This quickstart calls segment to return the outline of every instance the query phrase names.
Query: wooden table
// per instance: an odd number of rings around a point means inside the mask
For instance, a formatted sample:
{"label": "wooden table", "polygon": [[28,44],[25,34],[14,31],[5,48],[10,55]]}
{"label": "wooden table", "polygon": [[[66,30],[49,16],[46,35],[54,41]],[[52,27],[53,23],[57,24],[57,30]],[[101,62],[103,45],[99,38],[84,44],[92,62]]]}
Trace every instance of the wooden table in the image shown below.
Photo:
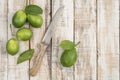
{"label": "wooden table", "polygon": [[[35,29],[31,27],[27,24],[24,26],[29,27],[33,30],[34,35],[31,40],[26,42],[20,42],[20,50],[18,54],[14,56],[8,55],[6,52],[6,48],[5,50],[7,40],[11,38],[10,24],[12,23],[12,17],[15,12],[20,9],[24,8],[26,4],[26,0],[0,0],[0,54],[0,80],[119,80],[119,74],[120,76],[119,67],[119,58],[120,60],[119,48],[119,0],[29,0],[30,5],[31,4],[36,4],[42,7],[43,11],[44,9],[43,18],[44,22],[42,28],[38,29]],[[42,63],[41,68],[38,73],[35,77],[31,77],[28,73],[28,71],[33,63],[33,59],[29,61],[27,61],[18,65],[16,63],[18,57],[20,53],[27,49],[31,48],[30,47],[35,49],[35,53],[34,56],[39,53],[40,48],[39,43],[40,45],[41,35],[43,35],[45,31],[45,29],[49,24],[53,16],[58,8],[64,4],[65,8],[64,13],[56,27],[56,30],[54,31],[54,35],[52,38],[51,43],[47,50]],[[59,61],[62,50],[59,46],[60,41],[64,40],[68,39],[73,41],[77,43],[79,41],[81,42],[79,46],[77,46],[78,55],[78,59],[76,65],[70,68],[66,68],[61,66]],[[14,33],[18,30],[14,28]]]}

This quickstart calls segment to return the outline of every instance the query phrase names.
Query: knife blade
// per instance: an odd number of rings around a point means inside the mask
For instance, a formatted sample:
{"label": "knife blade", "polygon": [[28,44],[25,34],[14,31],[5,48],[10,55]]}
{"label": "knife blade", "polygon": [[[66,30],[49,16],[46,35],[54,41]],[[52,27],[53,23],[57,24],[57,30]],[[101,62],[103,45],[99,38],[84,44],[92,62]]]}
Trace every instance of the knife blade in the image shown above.
{"label": "knife blade", "polygon": [[35,76],[37,73],[39,69],[43,59],[46,49],[48,45],[49,44],[53,34],[53,31],[60,18],[60,17],[63,12],[64,6],[63,6],[59,8],[53,17],[53,19],[48,28],[43,38],[42,39],[40,46],[41,47],[40,52],[37,54],[37,58],[36,56],[34,63],[33,61],[33,65],[29,72],[31,76]]}
{"label": "knife blade", "polygon": [[53,17],[53,19],[46,32],[41,42],[42,44],[49,45],[51,39],[53,34],[53,32],[55,28],[55,27],[59,20],[63,12],[64,6],[63,6],[59,8]]}

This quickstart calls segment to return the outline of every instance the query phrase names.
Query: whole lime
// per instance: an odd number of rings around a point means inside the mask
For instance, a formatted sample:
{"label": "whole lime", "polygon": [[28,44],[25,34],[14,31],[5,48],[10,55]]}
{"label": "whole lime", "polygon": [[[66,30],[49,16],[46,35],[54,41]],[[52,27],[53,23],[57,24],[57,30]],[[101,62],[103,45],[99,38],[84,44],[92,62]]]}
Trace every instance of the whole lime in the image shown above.
{"label": "whole lime", "polygon": [[28,28],[24,28],[26,27],[19,29],[16,34],[16,35],[18,39],[19,40],[26,41],[30,39],[31,38],[33,34],[32,30],[31,30]]}
{"label": "whole lime", "polygon": [[42,16],[38,15],[34,15],[28,14],[28,21],[32,27],[36,28],[40,28],[42,26],[43,22]]}
{"label": "whole lime", "polygon": [[9,39],[6,45],[6,49],[8,53],[8,54],[13,55],[15,55],[19,50],[19,43],[15,38],[11,38],[10,41]]}
{"label": "whole lime", "polygon": [[77,53],[75,48],[71,50],[65,50],[61,56],[60,60],[62,65],[65,67],[70,67],[75,64],[75,63],[77,59]]}
{"label": "whole lime", "polygon": [[17,28],[19,28],[23,26],[26,22],[26,17],[27,19],[26,13],[22,10],[20,10],[16,12],[13,17],[12,20],[13,25]]}

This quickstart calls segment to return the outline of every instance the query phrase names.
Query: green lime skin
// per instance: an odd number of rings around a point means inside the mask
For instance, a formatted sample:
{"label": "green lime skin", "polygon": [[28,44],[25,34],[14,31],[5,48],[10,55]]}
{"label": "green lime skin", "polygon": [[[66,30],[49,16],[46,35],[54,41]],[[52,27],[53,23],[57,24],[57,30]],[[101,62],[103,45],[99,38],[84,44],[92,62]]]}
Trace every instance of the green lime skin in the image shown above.
{"label": "green lime skin", "polygon": [[32,29],[31,31],[29,28],[24,28],[26,27],[22,28],[21,28],[17,31],[16,36],[18,40],[20,40],[25,41],[30,40],[33,35]]}
{"label": "green lime skin", "polygon": [[28,21],[32,27],[36,28],[40,28],[42,26],[43,22],[42,16],[38,15],[34,15],[28,14],[28,18],[27,16],[28,20]]}
{"label": "green lime skin", "polygon": [[61,56],[60,60],[61,64],[65,67],[70,67],[75,64],[75,63],[77,59],[77,53],[75,48],[71,50],[65,50]]}
{"label": "green lime skin", "polygon": [[13,55],[15,55],[19,50],[19,43],[15,38],[11,38],[10,41],[9,39],[6,45],[6,49],[8,53],[8,54]]}
{"label": "green lime skin", "polygon": [[20,10],[16,12],[13,17],[12,20],[13,25],[17,28],[21,28],[26,22],[27,17],[25,12],[22,10]]}

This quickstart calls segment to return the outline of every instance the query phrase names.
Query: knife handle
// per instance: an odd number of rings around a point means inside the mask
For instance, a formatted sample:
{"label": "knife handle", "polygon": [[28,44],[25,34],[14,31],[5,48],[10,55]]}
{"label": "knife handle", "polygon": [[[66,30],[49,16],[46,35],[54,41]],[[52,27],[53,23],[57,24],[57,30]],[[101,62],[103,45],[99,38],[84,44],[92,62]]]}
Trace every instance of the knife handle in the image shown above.
{"label": "knife handle", "polygon": [[34,63],[33,64],[33,65],[29,72],[31,76],[35,76],[39,70],[44,56],[47,46],[43,44],[40,44],[41,49],[39,53],[37,55]]}

